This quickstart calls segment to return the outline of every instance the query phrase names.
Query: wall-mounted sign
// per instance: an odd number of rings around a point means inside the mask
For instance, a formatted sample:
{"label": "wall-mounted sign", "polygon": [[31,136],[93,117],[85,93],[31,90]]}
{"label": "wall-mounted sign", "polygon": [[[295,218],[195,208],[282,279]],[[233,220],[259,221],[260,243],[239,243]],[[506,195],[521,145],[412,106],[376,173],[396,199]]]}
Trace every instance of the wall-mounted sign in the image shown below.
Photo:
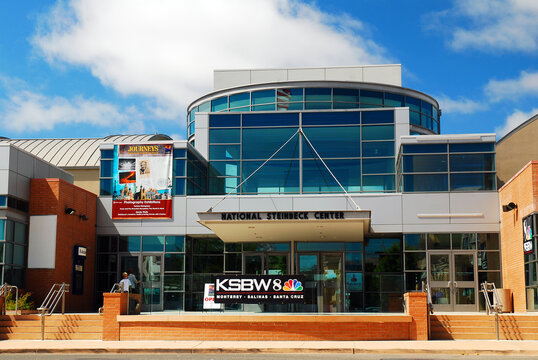
{"label": "wall-mounted sign", "polygon": [[216,303],[215,302],[215,285],[213,284],[206,283],[204,287],[204,294],[203,309],[206,310],[218,310],[222,309],[222,304]]}
{"label": "wall-mounted sign", "polygon": [[529,254],[533,252],[533,237],[535,233],[534,219],[534,215],[526,216],[523,220],[523,240],[524,254]]}
{"label": "wall-mounted sign", "polygon": [[86,257],[87,255],[87,248],[82,246],[78,246],[78,251],[77,249],[78,256]]}
{"label": "wall-mounted sign", "polygon": [[341,211],[286,211],[284,212],[234,212],[218,213],[220,217],[219,220],[226,221],[270,221],[293,220],[302,220],[306,221],[311,220],[336,220],[355,219],[361,217],[357,217],[357,212]]}
{"label": "wall-mounted sign", "polygon": [[173,144],[123,144],[115,146],[113,166],[113,186],[112,219],[153,218],[172,218],[172,198]]}
{"label": "wall-mounted sign", "polygon": [[241,303],[245,304],[276,303],[305,303],[304,275],[235,275],[219,275],[215,277],[215,303]]}

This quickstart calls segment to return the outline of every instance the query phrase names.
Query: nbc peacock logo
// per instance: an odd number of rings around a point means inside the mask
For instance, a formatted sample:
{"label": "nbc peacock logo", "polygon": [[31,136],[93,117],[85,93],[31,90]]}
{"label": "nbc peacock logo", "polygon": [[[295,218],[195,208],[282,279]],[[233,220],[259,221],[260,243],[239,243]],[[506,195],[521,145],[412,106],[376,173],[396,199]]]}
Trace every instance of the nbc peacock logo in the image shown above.
{"label": "nbc peacock logo", "polygon": [[302,283],[299,281],[295,279],[289,279],[289,280],[285,282],[283,289],[285,291],[302,291],[303,289]]}

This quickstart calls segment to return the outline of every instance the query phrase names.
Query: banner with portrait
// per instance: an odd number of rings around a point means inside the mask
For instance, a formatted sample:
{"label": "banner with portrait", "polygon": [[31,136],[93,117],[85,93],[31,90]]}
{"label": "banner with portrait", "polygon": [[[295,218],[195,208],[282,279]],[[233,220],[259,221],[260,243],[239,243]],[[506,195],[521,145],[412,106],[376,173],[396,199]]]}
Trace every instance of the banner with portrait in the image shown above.
{"label": "banner with portrait", "polygon": [[112,219],[163,218],[172,218],[172,212],[173,144],[121,144],[114,147],[113,177]]}

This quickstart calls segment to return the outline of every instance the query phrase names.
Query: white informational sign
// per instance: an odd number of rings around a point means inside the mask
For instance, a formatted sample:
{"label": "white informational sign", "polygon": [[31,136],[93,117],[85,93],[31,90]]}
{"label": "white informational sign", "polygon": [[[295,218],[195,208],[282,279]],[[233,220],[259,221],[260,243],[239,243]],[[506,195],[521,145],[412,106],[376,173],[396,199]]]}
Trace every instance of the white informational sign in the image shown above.
{"label": "white informational sign", "polygon": [[215,288],[214,284],[212,284],[206,283],[204,287],[204,296],[203,309],[208,310],[219,310],[222,308],[222,304],[216,304],[214,300]]}

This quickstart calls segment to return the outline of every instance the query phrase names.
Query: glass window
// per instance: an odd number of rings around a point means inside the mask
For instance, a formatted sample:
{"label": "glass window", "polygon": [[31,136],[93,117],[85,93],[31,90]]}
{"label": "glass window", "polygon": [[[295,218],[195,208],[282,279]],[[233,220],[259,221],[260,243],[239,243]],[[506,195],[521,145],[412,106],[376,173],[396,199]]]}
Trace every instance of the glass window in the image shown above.
{"label": "glass window", "polygon": [[275,109],[275,105],[274,103],[272,104],[261,105],[253,106],[251,107],[251,111],[255,112],[260,111],[274,111]]}
{"label": "glass window", "polygon": [[184,255],[182,254],[165,254],[165,259],[164,270],[167,271],[184,271]]}
{"label": "glass window", "polygon": [[407,155],[403,156],[403,172],[448,172],[447,154],[442,155]]}
{"label": "glass window", "polygon": [[209,142],[214,144],[217,143],[240,143],[240,129],[234,129],[210,129],[209,134]]}
{"label": "glass window", "polygon": [[492,252],[479,251],[477,255],[478,265],[478,270],[500,270],[500,261],[499,252],[496,251]]}
{"label": "glass window", "polygon": [[362,162],[363,174],[369,174],[390,173],[394,173],[394,158],[374,158],[370,159],[363,159]]}
{"label": "glass window", "polygon": [[371,91],[365,90],[361,90],[360,93],[360,101],[361,105],[362,103],[374,105],[383,105],[383,93],[381,92]]}
{"label": "glass window", "polygon": [[13,253],[13,264],[16,265],[21,266],[25,266],[26,264],[26,247],[21,245],[14,245],[13,248],[14,248]]}
{"label": "glass window", "polygon": [[27,230],[27,225],[22,223],[16,222],[14,224],[14,242],[20,244],[27,244],[27,234],[26,228]]}
{"label": "glass window", "polygon": [[394,123],[394,111],[390,110],[385,110],[381,111],[362,111],[362,124],[375,124],[390,123]]}
{"label": "glass window", "polygon": [[185,160],[183,159],[174,159],[174,176],[185,176]]}
{"label": "glass window", "polygon": [[331,89],[329,88],[306,88],[305,91],[305,100],[308,101],[314,101],[319,102],[317,101],[330,102],[331,100]]}
{"label": "glass window", "polygon": [[362,251],[363,249],[363,243],[361,242],[346,242],[345,245],[346,251]]}
{"label": "glass window", "polygon": [[210,100],[199,105],[198,110],[198,112],[210,112],[211,108]]}
{"label": "glass window", "polygon": [[185,158],[186,156],[186,149],[175,149],[174,148],[173,153],[174,158]]}
{"label": "glass window", "polygon": [[113,188],[112,183],[113,185],[112,179],[100,179],[100,195],[107,196],[111,196],[113,191],[112,186]]}
{"label": "glass window", "polygon": [[[293,160],[287,161],[269,161],[249,179],[242,185],[242,193],[297,193],[299,190],[299,161]],[[245,179],[257,169],[263,163],[256,161],[244,161],[243,164],[242,178]]]}
{"label": "glass window", "polygon": [[6,207],[7,205],[7,196],[3,195],[1,195],[0,198],[0,207]]}
{"label": "glass window", "polygon": [[450,234],[428,234],[428,248],[429,250],[438,249],[450,249]]}
{"label": "glass window", "polygon": [[242,254],[240,253],[227,253],[229,254],[225,254],[225,271],[242,271]]}
{"label": "glass window", "polygon": [[446,153],[447,151],[447,145],[445,144],[422,144],[416,145],[412,144],[414,145],[402,145],[403,153],[409,154],[414,153],[418,154],[435,153]]}
{"label": "glass window", "polygon": [[165,274],[164,277],[164,290],[167,291],[183,291],[184,289],[184,275],[182,274]]}
{"label": "glass window", "polygon": [[452,191],[473,191],[492,190],[496,190],[496,179],[494,173],[458,173],[450,175],[450,187]]}
{"label": "glass window", "polygon": [[188,118],[191,122],[195,120],[195,115],[197,111],[198,113],[198,107],[193,107],[195,108],[191,109],[190,113],[188,114]]}
{"label": "glass window", "polygon": [[[340,192],[342,189],[320,160],[303,160],[303,192]],[[353,192],[357,192],[361,190],[361,182],[360,159],[355,160],[325,160],[325,162],[333,174],[347,191]]]}
{"label": "glass window", "polygon": [[478,235],[477,233],[478,239],[478,249],[481,250],[499,250],[499,238],[498,234],[494,233],[479,233]]}
{"label": "glass window", "polygon": [[240,125],[240,114],[219,114],[217,115],[210,115],[209,118],[209,125],[211,128],[216,127],[239,127]]}
{"label": "glass window", "polygon": [[362,140],[394,140],[394,125],[379,125],[377,126],[362,126]]}
{"label": "glass window", "polygon": [[417,291],[422,289],[422,282],[426,283],[427,281],[426,276],[426,272],[407,272],[405,273],[406,281],[406,290],[409,291]]}
{"label": "glass window", "polygon": [[450,152],[467,152],[465,153],[472,152],[493,152],[495,144],[493,143],[462,143],[460,144],[450,144]]}
{"label": "glass window", "polygon": [[114,150],[110,149],[108,150],[101,150],[101,159],[113,159],[114,157]]}
{"label": "glass window", "polygon": [[421,100],[413,97],[407,96],[406,97],[406,107],[409,107],[411,111],[412,110],[418,112],[422,111],[421,110],[420,105],[421,107]]}
{"label": "glass window", "polygon": [[386,107],[403,107],[405,106],[404,97],[403,95],[395,94],[386,92],[385,94],[384,103]]}
{"label": "glass window", "polygon": [[140,251],[140,236],[120,236],[119,239],[119,250],[122,252],[126,251],[129,252],[136,252]]}
{"label": "glass window", "polygon": [[450,154],[450,171],[495,171],[495,157],[493,153],[489,153],[487,154]]}
{"label": "glass window", "polygon": [[426,235],[424,234],[405,234],[404,237],[405,246],[405,250],[425,250],[426,248]]}
{"label": "glass window", "polygon": [[251,97],[251,103],[252,105],[265,104],[274,103],[275,101],[275,90],[262,90],[260,91],[256,91],[252,92]]}
{"label": "glass window", "polygon": [[223,253],[224,247],[224,243],[220,239],[216,238],[192,238],[192,243],[193,253],[198,254],[219,254]]}
{"label": "glass window", "polygon": [[370,254],[366,254],[364,259],[365,265],[365,271],[370,272],[402,272],[402,263],[400,255],[396,255],[376,254],[377,255]]}
{"label": "glass window", "polygon": [[267,243],[264,242],[260,243],[244,243],[243,246],[243,251],[256,252],[260,252],[283,251],[290,251],[290,243]]}
{"label": "glass window", "polygon": [[177,196],[185,195],[185,178],[174,178],[174,188],[173,186],[174,195]]}
{"label": "glass window", "polygon": [[351,271],[361,271],[363,270],[362,261],[362,253],[358,252],[356,253],[346,253],[345,256],[345,264],[346,272]]}
{"label": "glass window", "polygon": [[363,289],[363,275],[362,273],[354,272],[346,272],[346,297],[349,296],[349,292],[352,291],[362,291]]}
{"label": "glass window", "polygon": [[211,111],[214,112],[222,111],[227,109],[228,107],[228,97],[220,97],[222,98],[218,98],[211,101]]}
{"label": "glass window", "polygon": [[[191,122],[189,126],[189,135],[191,135],[195,133],[195,122]],[[194,141],[193,141],[191,143],[194,147]]]}
{"label": "glass window", "polygon": [[476,249],[476,234],[474,233],[463,233],[461,234],[452,234],[452,248],[455,249]]}
{"label": "glass window", "polygon": [[184,252],[184,236],[166,236],[166,240],[165,251],[168,252]]}
{"label": "glass window", "polygon": [[433,108],[432,104],[428,103],[424,101],[422,101],[421,104],[421,112],[426,115],[430,117],[432,116],[432,108]]}
{"label": "glass window", "polygon": [[362,187],[363,191],[368,192],[378,192],[395,191],[395,179],[394,175],[365,175],[362,179]]}
{"label": "glass window", "polygon": [[143,251],[153,251],[162,252],[164,247],[164,236],[143,236],[142,239],[142,247]]}
{"label": "glass window", "polygon": [[403,178],[404,183],[403,190],[405,192],[412,192],[435,191],[448,191],[448,175],[444,174],[416,174],[414,175],[404,175]]}
{"label": "glass window", "polygon": [[240,176],[240,161],[211,161],[210,165],[211,176]]}
{"label": "glass window", "polygon": [[320,112],[302,113],[302,122],[303,126],[308,125],[347,125],[360,124],[360,112],[348,111],[350,112]]}
{"label": "glass window", "polygon": [[97,237],[97,252],[117,252],[118,248],[117,241],[117,237],[115,236],[101,236]]}
{"label": "glass window", "polygon": [[279,152],[275,154],[274,158],[278,159],[287,158],[299,158],[299,136],[296,128],[265,128],[261,129],[243,129],[242,159],[260,159],[265,160],[269,158],[291,138],[295,134],[292,140],[287,143]]}
{"label": "glass window", "polygon": [[111,160],[101,160],[100,176],[103,177],[112,177],[112,173],[113,161]]}
{"label": "glass window", "polygon": [[299,126],[299,114],[295,113],[279,113],[275,114],[243,114],[243,126],[246,127],[269,126]]}
{"label": "glass window", "polygon": [[[304,133],[312,145],[323,159],[327,158],[344,157],[360,157],[360,127],[355,126],[349,127],[323,127],[303,128]],[[303,138],[303,158],[318,158],[310,145],[310,144]]]}
{"label": "glass window", "polygon": [[242,243],[226,243],[225,246],[225,251],[228,252],[241,252],[242,250]]}
{"label": "glass window", "polygon": [[5,238],[5,228],[6,220],[4,219],[0,219],[0,240],[4,240]]}
{"label": "glass window", "polygon": [[203,256],[193,256],[192,260],[193,262],[193,273],[222,273],[224,266],[224,258],[222,255],[216,256],[211,256],[205,255]]}
{"label": "glass window", "polygon": [[381,142],[362,142],[362,151],[363,157],[377,157],[390,156],[394,156],[394,141],[385,141]]}
{"label": "glass window", "polygon": [[250,104],[250,93],[246,92],[248,93],[242,93],[238,94],[230,95],[229,100],[229,105],[230,109],[242,107],[248,111],[248,107]]}
{"label": "glass window", "polygon": [[420,113],[412,111],[410,111],[409,114],[409,120],[411,125],[416,125],[421,126],[421,118]]}
{"label": "glass window", "polygon": [[303,110],[303,88],[293,88],[291,89],[277,89],[277,110]]}
{"label": "glass window", "polygon": [[344,243],[340,242],[297,242],[296,247],[297,251],[344,251]]}
{"label": "glass window", "polygon": [[336,102],[359,103],[359,90],[355,89],[335,88],[333,90],[333,101]]}
{"label": "glass window", "polygon": [[401,240],[398,238],[371,238],[366,240],[365,247],[365,253],[399,253],[401,250]]}
{"label": "glass window", "polygon": [[240,159],[240,145],[209,145],[209,156],[211,160],[217,160],[236,159]]}
{"label": "glass window", "polygon": [[408,270],[426,270],[426,253],[424,252],[406,252],[405,255],[405,269]]}
{"label": "glass window", "polygon": [[439,123],[437,121],[433,121],[433,126],[432,130],[437,134],[441,133],[440,132]]}

